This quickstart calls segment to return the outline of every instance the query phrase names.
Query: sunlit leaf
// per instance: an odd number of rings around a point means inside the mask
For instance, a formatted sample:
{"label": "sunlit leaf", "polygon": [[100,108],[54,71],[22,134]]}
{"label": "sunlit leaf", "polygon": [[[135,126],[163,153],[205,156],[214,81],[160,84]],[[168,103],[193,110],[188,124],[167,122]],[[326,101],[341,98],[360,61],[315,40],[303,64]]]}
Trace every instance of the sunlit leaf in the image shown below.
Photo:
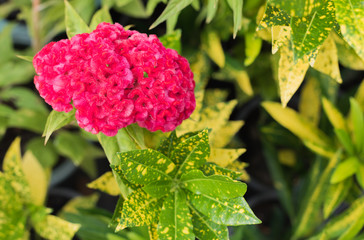
{"label": "sunlit leaf", "polygon": [[80,210],[77,209],[84,208],[91,208],[95,207],[99,198],[100,197],[98,193],[93,193],[93,194],[86,196],[80,196],[73,198],[64,205],[61,211],[58,215],[59,216],[63,218],[64,217],[64,213],[76,213]]}
{"label": "sunlit leaf", "polygon": [[91,31],[85,22],[76,11],[71,4],[67,1],[65,1],[65,18],[66,30],[68,38],[70,38],[76,35],[77,34],[89,32]]}
{"label": "sunlit leaf", "polygon": [[106,193],[110,195],[116,196],[120,194],[120,190],[114,177],[111,171],[105,173],[95,180],[88,184],[87,183],[87,187],[94,189],[96,189]]}
{"label": "sunlit leaf", "polygon": [[345,130],[346,128],[346,124],[345,120],[343,116],[339,111],[328,99],[324,98],[323,98],[322,102],[323,104],[323,108],[328,118],[333,126],[337,129],[341,129]]}
{"label": "sunlit leaf", "polygon": [[356,52],[360,58],[364,60],[364,35],[363,37],[364,29],[364,9],[362,5],[362,1],[358,0],[332,0],[335,4],[336,19],[340,26],[341,33],[346,41]]}
{"label": "sunlit leaf", "polygon": [[284,11],[283,11],[268,3],[266,6],[266,9],[257,29],[258,31],[267,28],[275,26],[289,26],[290,22],[290,16]]}
{"label": "sunlit leaf", "polygon": [[[281,0],[270,0],[269,2],[276,7],[283,10],[292,16],[305,16],[311,13],[315,8],[316,7],[313,1],[307,0],[302,0],[304,1],[298,0],[289,1]],[[318,1],[319,3],[322,1]]]}
{"label": "sunlit leaf", "polygon": [[43,134],[42,136],[45,137],[45,144],[48,141],[52,133],[57,130],[70,123],[74,120],[74,116],[76,109],[75,109],[67,113],[61,112],[60,112],[53,110],[49,115],[46,122]]}
{"label": "sunlit leaf", "polygon": [[202,34],[202,49],[204,50],[214,63],[215,63],[221,68],[223,68],[225,64],[225,56],[224,52],[219,35],[214,31],[204,31]]}
{"label": "sunlit leaf", "polygon": [[332,175],[330,181],[332,183],[337,183],[355,174],[359,166],[359,160],[355,157],[351,157],[347,159],[346,159],[340,163],[338,165]]}
{"label": "sunlit leaf", "polygon": [[187,189],[196,194],[201,194],[213,197],[224,199],[229,199],[238,197],[242,197],[245,193],[247,188],[245,184],[241,182],[232,180],[228,177],[219,175],[214,175],[206,177],[200,170],[193,170],[186,173],[181,176],[181,180],[185,189]]}
{"label": "sunlit leaf", "polygon": [[315,125],[316,127],[318,124],[320,119],[321,107],[320,95],[321,93],[319,84],[315,78],[310,78],[306,80],[300,95],[299,110],[300,114]]}
{"label": "sunlit leaf", "polygon": [[193,229],[191,217],[186,201],[186,194],[182,191],[175,191],[167,197],[164,201],[162,209],[159,218],[158,229],[158,233],[159,239],[164,240],[180,240],[178,239],[185,240],[189,239],[191,240],[195,239],[193,232]]}
{"label": "sunlit leaf", "polygon": [[97,25],[100,23],[105,22],[109,23],[113,23],[108,9],[107,7],[103,7],[94,14],[91,21],[90,26],[89,25],[90,30],[92,30],[96,29]]}
{"label": "sunlit leaf", "polygon": [[48,215],[44,220],[45,221],[37,222],[34,226],[34,227],[37,233],[44,238],[48,239],[67,240],[71,240],[75,234],[81,226],[78,224],[71,223],[64,220],[58,217],[52,215]]}
{"label": "sunlit leaf", "polygon": [[364,120],[363,111],[359,105],[354,98],[350,98],[350,115],[352,123],[353,128],[354,142],[355,147],[357,151],[357,153],[362,153],[364,150]]}
{"label": "sunlit leaf", "polygon": [[338,57],[341,64],[346,67],[351,69],[358,70],[364,70],[364,59],[360,58],[353,48],[349,45],[340,37],[336,35],[334,35],[337,49]]}
{"label": "sunlit leaf", "polygon": [[348,132],[342,129],[336,129],[334,130],[337,137],[340,142],[344,147],[347,152],[351,155],[354,155],[355,153],[355,149],[351,138]]}
{"label": "sunlit leaf", "polygon": [[251,33],[248,33],[244,35],[245,37],[245,41],[246,45],[245,46],[245,53],[246,57],[244,61],[244,65],[247,66],[251,65],[257,57],[259,54],[261,49],[262,43],[262,39],[256,37],[255,34]]}
{"label": "sunlit leaf", "polygon": [[336,208],[343,202],[347,195],[350,189],[352,184],[352,179],[347,179],[349,180],[338,182],[340,183],[335,184],[331,184],[328,190],[327,191],[327,195],[324,202],[324,206],[323,210],[324,214],[324,218],[327,219]]}
{"label": "sunlit leaf", "polygon": [[222,167],[226,167],[230,164],[234,162],[235,160],[239,158],[239,156],[243,154],[243,153],[247,150],[242,148],[238,149],[228,149],[216,148],[212,148],[211,151],[210,157],[208,160],[208,161],[216,164]]}
{"label": "sunlit leaf", "polygon": [[272,54],[275,54],[283,44],[287,44],[290,38],[290,27],[284,26],[274,26],[271,28],[272,40]]}
{"label": "sunlit leaf", "polygon": [[357,170],[356,174],[356,178],[358,182],[362,189],[364,189],[364,166],[362,163]]}
{"label": "sunlit leaf", "polygon": [[189,193],[189,199],[192,204],[198,211],[202,213],[208,217],[214,222],[218,224],[227,225],[253,224],[257,224],[261,222],[254,214],[248,205],[243,197],[236,198],[227,200],[211,197],[207,195],[201,194],[197,194]]}
{"label": "sunlit leaf", "polygon": [[213,163],[209,162],[208,162],[202,166],[201,170],[206,176],[215,175],[222,175],[230,177],[232,179],[236,179],[240,177],[243,173],[242,172],[238,172],[231,170],[230,169],[221,167]]}

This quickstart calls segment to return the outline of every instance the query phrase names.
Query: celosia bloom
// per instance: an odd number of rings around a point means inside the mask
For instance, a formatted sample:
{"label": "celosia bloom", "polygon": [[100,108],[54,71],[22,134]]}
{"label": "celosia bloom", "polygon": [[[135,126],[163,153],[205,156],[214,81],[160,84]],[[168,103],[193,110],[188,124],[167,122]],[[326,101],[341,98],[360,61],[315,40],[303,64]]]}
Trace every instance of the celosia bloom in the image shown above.
{"label": "celosia bloom", "polygon": [[34,58],[33,63],[38,76],[35,76],[35,85],[41,95],[55,110],[68,112],[75,106],[77,123],[87,131],[94,133],[102,132],[109,136],[115,135],[119,129],[135,122],[151,131],[161,130],[170,131],[176,128],[182,121],[190,116],[195,107],[194,86],[193,76],[187,60],[179,55],[175,50],[165,48],[155,35],[148,36],[135,31],[127,31],[119,24],[100,23],[94,32],[75,35],[69,40],[64,40],[46,45]]}

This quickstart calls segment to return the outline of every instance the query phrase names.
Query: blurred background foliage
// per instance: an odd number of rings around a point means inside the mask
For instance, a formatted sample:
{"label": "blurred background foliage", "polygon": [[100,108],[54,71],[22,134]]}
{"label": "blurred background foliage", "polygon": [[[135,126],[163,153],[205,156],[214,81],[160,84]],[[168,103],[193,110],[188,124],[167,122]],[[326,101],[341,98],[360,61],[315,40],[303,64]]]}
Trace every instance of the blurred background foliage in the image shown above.
{"label": "blurred background foliage", "polygon": [[[363,239],[364,211],[364,123],[363,119],[364,97],[363,70],[364,11],[360,1],[353,1],[354,17],[345,11],[346,0],[325,1],[317,0],[310,6],[311,1],[247,0],[204,0],[69,0],[70,4],[92,30],[100,21],[112,21],[149,34],[157,34],[163,43],[189,59],[195,77],[197,109],[177,130],[178,134],[211,127],[212,162],[244,173],[240,178],[248,183],[247,202],[263,223],[258,226],[231,227],[231,239]],[[148,239],[148,232],[142,228],[124,230],[116,234],[108,227],[117,198],[104,193],[96,193],[85,185],[108,171],[108,164],[95,136],[79,129],[74,120],[61,123],[66,127],[44,131],[49,140],[45,146],[42,135],[51,109],[39,96],[32,82],[35,72],[29,60],[48,42],[66,38],[66,26],[72,24],[72,19],[65,20],[65,2],[58,0],[0,0],[0,159],[4,159],[6,151],[17,136],[21,137],[21,150],[32,154],[45,173],[47,198],[40,204],[44,210],[43,220],[52,207],[54,213],[80,227],[76,235],[77,239]],[[25,238],[39,239],[39,223],[33,210],[34,206],[26,205],[30,215],[36,230],[26,231]],[[148,147],[154,147],[165,134],[144,132]],[[332,23],[316,21],[316,16],[331,18]],[[20,198],[15,191],[13,200]],[[8,186],[9,178],[1,184]],[[313,22],[317,30],[311,28]],[[335,9],[329,8],[334,3]]]}

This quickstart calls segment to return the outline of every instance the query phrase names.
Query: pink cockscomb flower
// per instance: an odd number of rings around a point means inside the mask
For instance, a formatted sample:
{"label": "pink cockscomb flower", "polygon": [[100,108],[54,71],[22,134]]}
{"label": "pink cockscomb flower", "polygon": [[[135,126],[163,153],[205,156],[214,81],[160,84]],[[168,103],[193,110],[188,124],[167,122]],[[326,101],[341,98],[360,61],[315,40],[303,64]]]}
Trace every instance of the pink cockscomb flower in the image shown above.
{"label": "pink cockscomb flower", "polygon": [[119,24],[101,23],[93,32],[76,35],[69,40],[64,40],[46,45],[34,58],[33,63],[38,76],[35,76],[35,83],[40,94],[55,110],[69,112],[74,106],[76,110],[76,118],[80,126],[87,131],[94,133],[102,132],[106,135],[111,136],[115,135],[119,129],[135,122],[151,131],[161,130],[170,131],[174,129],[191,115],[195,107],[194,86],[193,75],[186,59],[182,57],[174,50],[165,48],[155,35],[148,36],[135,31],[127,31]]}

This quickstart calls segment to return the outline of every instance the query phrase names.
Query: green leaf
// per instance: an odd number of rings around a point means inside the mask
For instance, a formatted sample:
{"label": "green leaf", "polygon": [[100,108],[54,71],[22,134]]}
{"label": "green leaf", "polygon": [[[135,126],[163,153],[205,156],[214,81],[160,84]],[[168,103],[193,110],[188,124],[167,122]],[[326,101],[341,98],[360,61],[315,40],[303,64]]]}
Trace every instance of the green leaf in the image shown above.
{"label": "green leaf", "polygon": [[358,169],[356,174],[356,178],[358,182],[362,189],[364,189],[364,165],[361,164]]}
{"label": "green leaf", "polygon": [[158,145],[157,151],[161,152],[163,154],[169,158],[171,157],[171,154],[174,148],[180,143],[179,139],[178,139],[175,131],[172,131],[169,136],[161,141],[159,147]]}
{"label": "green leaf", "polygon": [[244,65],[247,66],[251,65],[255,60],[259,54],[261,50],[262,43],[262,39],[255,36],[255,34],[251,33],[247,33],[244,35],[245,39],[245,54]]}
{"label": "green leaf", "polygon": [[17,57],[28,62],[32,63],[33,61],[33,56],[28,56],[20,55],[16,55],[16,57]]}
{"label": "green leaf", "polygon": [[21,152],[20,145],[20,138],[16,138],[12,143],[6,153],[3,162],[3,169],[5,176],[10,183],[15,192],[20,196],[23,202],[31,202],[31,196],[29,184],[25,176],[22,166]]}
{"label": "green leaf", "polygon": [[194,233],[199,239],[210,240],[227,240],[229,239],[229,235],[228,230],[226,226],[217,224],[208,219],[208,218],[199,212],[191,205],[188,206],[192,209],[192,217],[193,229]]}
{"label": "green leaf", "polygon": [[324,218],[327,219],[338,206],[343,202],[347,195],[352,185],[352,181],[353,180],[349,179],[348,180],[339,182],[339,183],[330,185],[324,202]]}
{"label": "green leaf", "polygon": [[42,136],[45,137],[45,144],[48,141],[52,133],[57,130],[70,123],[74,120],[74,116],[76,109],[73,109],[73,110],[67,113],[63,112],[59,112],[54,110],[50,113],[47,119],[47,121],[45,125],[44,131]]}
{"label": "green leaf", "polygon": [[91,31],[92,30],[96,29],[97,25],[102,22],[113,23],[113,22],[108,9],[107,7],[103,7],[95,13],[92,18],[92,19],[89,27]]}
{"label": "green leaf", "polygon": [[348,45],[342,38],[336,35],[334,35],[337,49],[338,57],[341,64],[346,67],[350,69],[359,70],[364,70],[364,60],[360,58],[353,48]]}
{"label": "green leaf", "polygon": [[346,231],[342,234],[338,240],[352,240],[362,229],[364,225],[364,211],[361,216],[356,219]]}
{"label": "green leaf", "polygon": [[[116,6],[113,8],[119,12],[134,18],[147,18],[149,15],[147,13],[142,0],[129,0],[125,1],[116,1]],[[119,2],[123,3],[122,4],[122,6],[120,6]]]}
{"label": "green leaf", "polygon": [[180,42],[181,36],[181,30],[177,29],[179,30],[176,30],[159,38],[163,45],[167,48],[173,49],[177,51],[180,55],[181,53],[181,40]]}
{"label": "green leaf", "polygon": [[354,143],[357,153],[362,153],[364,150],[364,122],[363,111],[356,100],[354,98],[350,98],[350,115],[352,122],[353,127]]}
{"label": "green leaf", "polygon": [[175,191],[167,197],[164,201],[162,209],[159,217],[158,230],[158,235],[160,240],[188,240],[186,239],[194,240],[193,228],[192,224],[191,215],[188,208],[185,193],[182,191]]}
{"label": "green leaf", "polygon": [[116,230],[117,231],[124,229],[126,227],[142,226],[149,225],[157,221],[158,217],[161,207],[157,199],[152,197],[146,193],[141,189],[137,189],[129,195],[127,199],[124,202],[122,206],[122,211],[119,213],[115,211],[116,215],[115,218],[118,223]]}
{"label": "green leaf", "polygon": [[332,0],[335,4],[336,19],[340,26],[341,33],[346,41],[356,52],[361,59],[364,60],[364,35],[363,37],[364,29],[364,9],[360,0]]}
{"label": "green leaf", "polygon": [[206,129],[194,136],[187,139],[187,140],[183,141],[179,144],[177,146],[172,153],[171,159],[174,161],[177,166],[177,171],[175,176],[177,177],[181,175],[185,172],[193,169],[197,169],[201,167],[207,160],[209,156],[210,152],[209,140],[208,135],[208,130]]}
{"label": "green leaf", "polygon": [[158,18],[150,27],[150,29],[154,28],[169,18],[176,14],[177,14],[186,7],[191,4],[193,0],[170,0],[162,13]]}
{"label": "green leaf", "polygon": [[210,157],[208,160],[208,161],[216,164],[222,167],[226,167],[231,164],[241,156],[241,155],[247,150],[242,148],[238,149],[228,149],[212,148]]}
{"label": "green leaf", "polygon": [[325,40],[329,35],[334,25],[335,19],[335,8],[333,2],[330,0],[328,1],[318,1],[316,9],[308,16],[296,17],[291,18],[292,39],[294,52],[294,59],[296,60],[302,58],[306,55],[311,55]]}
{"label": "green leaf", "polygon": [[9,122],[8,121],[10,127],[20,128],[32,131],[38,133],[42,133],[43,130],[45,126],[47,117],[47,113],[43,113],[45,112],[26,108],[21,108],[13,113],[10,117]]}
{"label": "green leaf", "polygon": [[226,168],[221,167],[215,164],[216,163],[207,162],[207,163],[203,165],[201,169],[204,174],[208,176],[213,175],[223,175],[228,177],[232,179],[236,179],[240,177],[242,174],[241,172],[237,172]]}
{"label": "green leaf", "polygon": [[345,179],[355,174],[359,166],[359,160],[355,157],[351,157],[349,158],[344,160],[343,162],[339,163],[332,175],[330,181],[332,184],[340,182]]}
{"label": "green leaf", "polygon": [[[30,64],[26,62],[22,61],[18,62],[19,61],[8,61],[0,65],[0,87],[1,87],[18,84],[28,83],[34,76],[34,67]],[[13,71],[9,71],[10,68]]]}
{"label": "green leaf", "polygon": [[291,1],[279,0],[270,0],[269,3],[270,3],[276,7],[281,9],[288,13],[292,16],[305,16],[311,14],[315,8],[317,8],[318,3],[321,3],[321,1],[316,1],[315,3],[309,0],[295,0]]}
{"label": "green leaf", "polygon": [[220,0],[212,0],[207,2],[207,12],[206,23],[210,23],[213,19],[216,14],[216,13],[218,6],[218,1]]}
{"label": "green leaf", "polygon": [[12,32],[14,25],[10,24],[8,24],[3,28],[1,29],[0,36],[0,50],[1,54],[0,59],[0,64],[4,64],[6,62],[10,60],[14,57],[14,51],[12,43]]}
{"label": "green leaf", "polygon": [[343,116],[339,111],[328,99],[324,98],[322,100],[323,108],[328,118],[335,129],[340,129],[345,130],[346,128],[346,124],[345,120]]}
{"label": "green leaf", "polygon": [[214,31],[204,31],[201,36],[202,40],[202,49],[204,50],[214,63],[215,63],[221,68],[223,68],[225,64],[225,56],[224,52],[219,35]]}
{"label": "green leaf", "polygon": [[234,25],[233,38],[235,39],[237,33],[241,28],[242,17],[243,9],[243,0],[227,0],[228,5],[229,5],[233,12],[233,19]]}
{"label": "green leaf", "polygon": [[313,125],[317,126],[319,122],[321,113],[321,106],[320,95],[321,95],[319,83],[315,78],[310,77],[306,80],[304,85],[301,91],[300,99],[298,108],[301,115],[311,122],[313,123]]}
{"label": "green leaf", "polygon": [[148,16],[152,15],[152,14],[154,11],[156,7],[160,2],[167,3],[167,1],[165,0],[149,0],[147,3],[146,7],[146,11],[148,15]]}
{"label": "green leaf", "polygon": [[340,142],[344,147],[347,152],[351,155],[354,155],[355,149],[354,151],[354,146],[349,134],[344,130],[340,129],[335,129],[334,131]]}
{"label": "green leaf", "polygon": [[159,181],[153,182],[148,184],[143,187],[143,190],[150,195],[155,198],[159,198],[163,197],[169,193],[171,192],[173,185],[173,181],[168,180],[166,181]]}
{"label": "green leaf", "polygon": [[66,29],[67,35],[69,39],[77,34],[86,33],[91,31],[85,22],[79,15],[69,2],[65,0],[65,19]]}
{"label": "green leaf", "polygon": [[112,172],[110,171],[108,171],[95,180],[90,183],[87,184],[87,187],[94,189],[96,189],[106,193],[110,195],[116,196],[120,195],[120,190],[114,177]]}
{"label": "green leaf", "polygon": [[54,143],[50,142],[45,146],[44,145],[44,139],[40,137],[36,137],[38,138],[34,138],[27,143],[26,148],[27,151],[31,151],[36,158],[45,169],[50,168],[52,168],[56,162],[58,158],[58,154],[57,154],[53,144]]}
{"label": "green leaf", "polygon": [[335,156],[330,159],[326,167],[323,172],[319,174],[319,178],[316,181],[312,182],[314,185],[314,187],[305,192],[305,197],[299,211],[298,216],[295,223],[294,230],[293,239],[297,239],[300,237],[304,236],[309,232],[315,227],[316,221],[311,220],[316,218],[322,203],[324,202],[326,195],[324,194],[327,190],[330,185],[330,176],[338,161],[339,157],[337,153]]}
{"label": "green leaf", "polygon": [[83,138],[79,135],[74,133],[68,132],[60,132],[56,137],[54,141],[54,145],[56,149],[60,154],[69,158],[73,161],[75,165],[79,165],[84,159],[87,152],[87,147],[89,143]]}
{"label": "green leaf", "polygon": [[120,165],[112,165],[111,167],[118,173],[122,172],[129,181],[135,184],[147,184],[156,181],[171,180],[171,175],[175,172],[176,168],[175,164],[169,159],[162,154],[154,150],[150,149],[143,149],[120,153],[118,155],[120,161]]}
{"label": "green leaf", "polygon": [[181,180],[185,189],[187,189],[196,194],[201,194],[206,195],[212,197],[224,199],[230,199],[244,196],[247,188],[246,184],[241,182],[232,180],[228,177],[219,175],[214,175],[206,177],[200,170],[193,170],[187,173],[186,173],[181,176]]}
{"label": "green leaf", "polygon": [[289,108],[283,108],[280,104],[272,102],[263,102],[263,106],[266,111],[279,123],[300,138],[305,141],[309,141],[326,148],[330,149],[331,143],[330,139],[321,131],[305,119],[303,118],[293,110]]}
{"label": "green leaf", "polygon": [[75,234],[79,229],[81,225],[68,222],[58,217],[52,215],[48,215],[44,220],[45,221],[37,222],[34,226],[34,227],[37,233],[42,237],[48,239],[67,240],[71,240]]}
{"label": "green leaf", "polygon": [[267,3],[265,11],[261,21],[260,22],[257,28],[257,31],[267,28],[275,26],[289,26],[290,22],[290,16],[284,11],[283,11],[268,3]]}
{"label": "green leaf", "polygon": [[358,103],[363,111],[364,111],[364,83],[363,79],[357,90],[355,94],[355,99]]}
{"label": "green leaf", "polygon": [[211,197],[207,195],[201,194],[197,194],[189,193],[189,199],[193,206],[200,212],[205,215],[214,222],[218,224],[227,225],[260,224],[261,222],[254,214],[248,205],[243,197],[236,198],[227,200]]}
{"label": "green leaf", "polygon": [[278,70],[278,76],[280,92],[282,105],[285,107],[294,94],[297,90],[303,81],[309,66],[308,60],[304,59],[298,59],[295,61],[294,57],[294,53],[290,47],[290,42],[286,41],[281,48],[280,52],[280,56]]}

